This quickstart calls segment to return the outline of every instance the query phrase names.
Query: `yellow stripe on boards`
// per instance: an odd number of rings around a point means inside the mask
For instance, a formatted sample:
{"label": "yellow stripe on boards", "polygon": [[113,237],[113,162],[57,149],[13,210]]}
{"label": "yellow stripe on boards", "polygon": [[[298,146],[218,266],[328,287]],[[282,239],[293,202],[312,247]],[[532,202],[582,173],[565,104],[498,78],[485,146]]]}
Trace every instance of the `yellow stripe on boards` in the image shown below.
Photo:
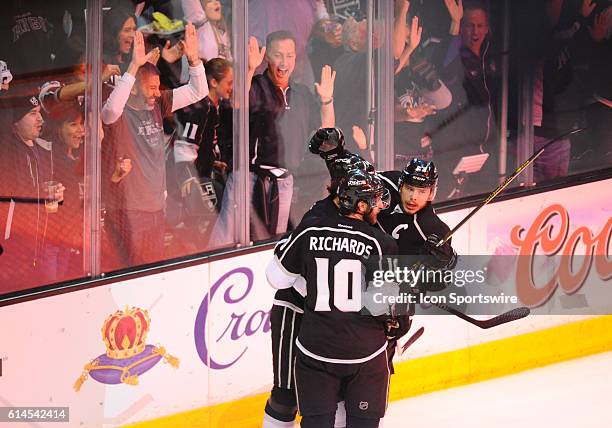
{"label": "yellow stripe on boards", "polygon": [[[395,373],[391,379],[390,397],[391,401],[516,373],[521,371],[588,355],[612,350],[612,316],[602,316],[468,347],[399,363],[395,365]],[[127,425],[132,428],[198,428],[260,428],[263,415],[263,411],[268,394],[265,393],[213,406],[198,409],[148,421]]]}

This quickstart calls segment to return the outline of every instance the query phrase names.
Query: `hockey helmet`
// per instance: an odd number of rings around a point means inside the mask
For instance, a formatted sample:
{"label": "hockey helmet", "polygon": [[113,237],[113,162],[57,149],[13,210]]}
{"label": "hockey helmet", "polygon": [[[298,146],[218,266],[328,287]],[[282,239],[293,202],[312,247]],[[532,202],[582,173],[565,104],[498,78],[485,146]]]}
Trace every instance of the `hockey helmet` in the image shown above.
{"label": "hockey helmet", "polygon": [[341,178],[338,188],[338,192],[340,212],[344,215],[352,214],[356,211],[358,202],[363,201],[367,203],[371,210],[376,207],[383,209],[388,208],[390,203],[390,196],[389,192],[384,186],[381,180],[378,176],[371,174],[359,169],[352,169],[345,176]]}
{"label": "hockey helmet", "polygon": [[341,155],[332,161],[329,166],[330,175],[332,179],[338,179],[347,174],[350,170],[359,169],[371,175],[376,173],[374,166],[369,162],[357,154],[348,153],[346,156]]}
{"label": "hockey helmet", "polygon": [[438,180],[438,175],[437,170],[433,162],[415,158],[413,158],[401,172],[398,183],[398,188],[405,184],[416,187],[436,187]]}
{"label": "hockey helmet", "polygon": [[362,158],[361,156],[347,152],[346,155],[341,155],[330,162],[328,164],[331,180],[330,189],[330,193],[334,194],[339,184],[340,179],[348,174],[348,172],[354,169],[358,169],[372,175],[376,173],[374,166],[369,162]]}

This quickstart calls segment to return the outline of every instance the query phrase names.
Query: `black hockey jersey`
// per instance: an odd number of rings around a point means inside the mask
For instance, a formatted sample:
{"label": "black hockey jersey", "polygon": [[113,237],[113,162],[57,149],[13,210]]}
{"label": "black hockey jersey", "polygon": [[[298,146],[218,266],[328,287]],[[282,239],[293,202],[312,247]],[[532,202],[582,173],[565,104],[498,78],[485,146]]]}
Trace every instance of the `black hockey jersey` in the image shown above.
{"label": "black hockey jersey", "polygon": [[332,217],[340,215],[338,208],[333,201],[334,197],[332,195],[328,195],[327,197],[316,202],[313,205],[304,215],[301,221],[314,217],[323,217],[328,216]]}
{"label": "black hockey jersey", "polygon": [[397,254],[397,246],[392,238],[365,222],[343,216],[335,217],[315,217],[303,221],[282,244],[278,245],[276,253],[266,272],[271,285],[277,288],[294,288],[305,295],[304,317],[296,344],[302,352],[311,357],[323,361],[341,363],[357,363],[366,361],[385,351],[386,339],[383,325],[378,318],[360,313],[363,307],[361,297],[370,273],[366,271],[365,261],[372,256]]}
{"label": "black hockey jersey", "polygon": [[[216,106],[208,96],[199,102],[176,111],[175,116],[177,127],[176,126],[175,157],[177,162],[194,162],[193,156],[197,153],[195,164],[200,177],[211,177],[214,161],[222,159],[219,143],[219,127],[231,128],[231,122],[227,123],[231,115],[231,107],[228,102],[222,101]],[[230,115],[226,114],[229,110]]]}
{"label": "black hockey jersey", "polygon": [[[294,288],[280,289],[275,293],[274,300],[274,305],[284,306],[288,307],[298,312],[302,312],[304,305],[304,299]],[[317,217],[328,217],[340,216],[337,208],[333,201],[333,198],[331,195],[317,202],[303,215],[302,222],[310,218]],[[286,241],[290,235],[288,232],[277,244],[275,247],[275,255],[279,254],[279,249]]]}
{"label": "black hockey jersey", "polygon": [[430,203],[429,203],[422,209],[414,214],[405,214],[398,205],[393,212],[387,213],[381,213],[378,217],[378,223],[383,231],[391,236],[397,242],[399,249],[399,254],[404,255],[417,255],[422,253],[423,245],[428,235],[435,234],[442,239],[450,230],[448,226],[438,217]]}

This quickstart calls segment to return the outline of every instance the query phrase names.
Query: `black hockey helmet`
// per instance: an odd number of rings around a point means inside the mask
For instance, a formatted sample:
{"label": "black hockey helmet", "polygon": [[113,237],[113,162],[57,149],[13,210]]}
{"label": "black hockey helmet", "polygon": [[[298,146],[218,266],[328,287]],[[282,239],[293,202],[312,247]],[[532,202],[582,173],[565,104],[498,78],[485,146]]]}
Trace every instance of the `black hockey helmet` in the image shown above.
{"label": "black hockey helmet", "polygon": [[312,136],[309,141],[308,146],[309,150],[311,153],[320,155],[323,159],[328,160],[334,159],[344,152],[345,139],[342,131],[338,128],[319,128]]}
{"label": "black hockey helmet", "polygon": [[334,159],[329,165],[329,171],[332,179],[338,179],[341,177],[346,175],[351,169],[359,169],[369,174],[375,174],[376,172],[375,167],[369,162],[357,154],[348,153],[347,155],[342,155]]}
{"label": "black hockey helmet", "polygon": [[355,212],[359,201],[363,201],[367,203],[371,209],[378,206],[382,209],[388,208],[390,201],[390,196],[389,192],[384,186],[381,180],[377,175],[368,173],[359,169],[352,169],[345,176],[341,178],[338,188],[339,206],[341,214],[346,215],[351,214]]}
{"label": "black hockey helmet", "polygon": [[340,155],[328,164],[331,179],[330,188],[330,193],[335,194],[339,184],[340,179],[348,174],[348,172],[354,169],[358,169],[372,175],[376,173],[374,166],[369,162],[358,155],[347,152],[346,151],[345,154]]}
{"label": "black hockey helmet", "polygon": [[415,158],[413,158],[402,171],[399,178],[398,185],[399,189],[404,184],[416,187],[433,187],[437,186],[438,178],[437,170],[433,162]]}

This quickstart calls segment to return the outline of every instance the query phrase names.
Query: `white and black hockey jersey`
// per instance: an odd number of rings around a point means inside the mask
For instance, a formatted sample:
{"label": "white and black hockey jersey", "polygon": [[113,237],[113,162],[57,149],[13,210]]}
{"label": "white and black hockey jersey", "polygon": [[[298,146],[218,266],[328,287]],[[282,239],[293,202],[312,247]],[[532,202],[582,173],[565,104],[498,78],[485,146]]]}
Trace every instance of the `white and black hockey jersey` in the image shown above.
{"label": "white and black hockey jersey", "polygon": [[398,205],[393,212],[387,213],[381,213],[378,217],[378,224],[382,230],[396,240],[401,255],[415,255],[422,254],[423,245],[426,240],[428,235],[435,234],[442,239],[450,230],[448,226],[438,217],[430,202],[425,207],[414,214],[408,214],[403,212]]}
{"label": "white and black hockey jersey", "polygon": [[266,271],[268,280],[273,287],[281,289],[294,288],[305,296],[304,315],[296,345],[303,353],[318,360],[335,363],[360,363],[373,358],[385,350],[387,342],[383,325],[378,318],[362,313],[362,292],[372,272],[366,271],[365,261],[371,257],[397,254],[397,246],[393,239],[365,222],[341,216],[308,218],[301,223],[288,238],[276,247],[275,254]]}

